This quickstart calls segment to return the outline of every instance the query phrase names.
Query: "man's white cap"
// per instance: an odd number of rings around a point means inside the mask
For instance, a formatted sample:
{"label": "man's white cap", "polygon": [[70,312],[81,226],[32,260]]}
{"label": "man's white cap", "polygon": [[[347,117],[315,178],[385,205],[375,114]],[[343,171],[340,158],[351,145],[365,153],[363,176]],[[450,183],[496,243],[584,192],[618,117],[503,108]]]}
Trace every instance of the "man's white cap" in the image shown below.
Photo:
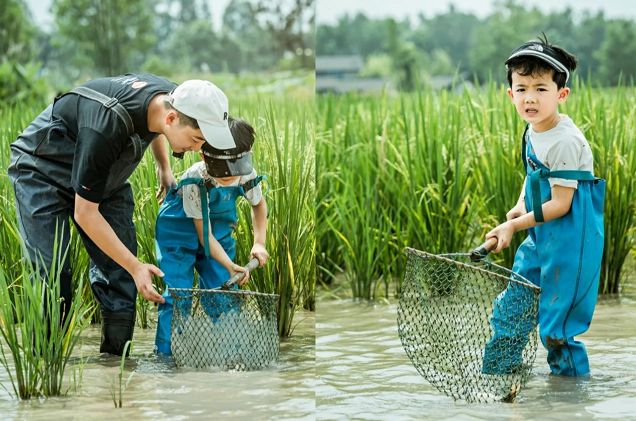
{"label": "man's white cap", "polygon": [[229,109],[227,97],[218,87],[209,81],[201,80],[188,80],[179,85],[165,99],[178,111],[196,120],[206,141],[216,149],[229,149],[237,147],[229,129],[228,122]]}

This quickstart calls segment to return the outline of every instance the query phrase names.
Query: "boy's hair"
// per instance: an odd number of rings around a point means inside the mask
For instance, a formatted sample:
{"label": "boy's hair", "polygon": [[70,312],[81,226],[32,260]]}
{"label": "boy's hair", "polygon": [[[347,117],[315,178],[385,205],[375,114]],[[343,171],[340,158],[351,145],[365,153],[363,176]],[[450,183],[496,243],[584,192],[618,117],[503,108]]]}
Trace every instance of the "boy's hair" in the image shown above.
{"label": "boy's hair", "polygon": [[220,150],[213,147],[208,143],[204,143],[201,150],[208,174],[212,177],[224,177],[250,174],[253,170],[251,158],[251,151],[255,138],[255,132],[253,127],[245,120],[228,116],[228,125],[236,146],[235,148]]}
{"label": "boy's hair", "polygon": [[240,118],[235,118],[229,115],[228,120],[229,128],[236,144],[236,148],[231,150],[237,153],[244,152],[251,150],[255,140],[255,130],[248,122]]}
{"label": "boy's hair", "polygon": [[168,101],[164,101],[164,107],[169,110],[174,110],[177,114],[179,120],[179,124],[183,126],[190,127],[194,129],[200,129],[199,125],[196,119],[190,117],[177,110]]}
{"label": "boy's hair", "polygon": [[[512,74],[517,73],[523,76],[535,76],[551,72],[552,74],[552,79],[556,84],[558,89],[565,87],[568,76],[565,72],[558,71],[545,60],[533,55],[519,55],[509,59],[505,63],[507,67],[507,79],[511,88],[512,86]],[[539,37],[539,45],[550,48],[554,53],[559,63],[567,68],[570,73],[576,69],[578,62],[576,58],[564,49],[558,46],[549,43],[545,34],[543,32],[543,38]]]}

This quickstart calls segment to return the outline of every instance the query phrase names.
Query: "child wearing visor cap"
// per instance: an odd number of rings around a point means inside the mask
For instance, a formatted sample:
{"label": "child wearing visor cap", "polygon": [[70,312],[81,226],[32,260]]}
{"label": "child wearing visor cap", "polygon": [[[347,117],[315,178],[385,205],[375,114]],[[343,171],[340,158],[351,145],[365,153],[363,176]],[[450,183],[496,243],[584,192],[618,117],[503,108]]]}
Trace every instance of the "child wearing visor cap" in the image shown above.
{"label": "child wearing visor cap", "polygon": [[[236,200],[242,196],[252,205],[252,220],[254,231],[254,242],[249,259],[258,258],[260,267],[265,265],[269,257],[265,247],[267,219],[267,209],[260,183],[266,176],[258,176],[252,164],[251,153],[255,135],[253,127],[244,120],[229,116],[227,121],[235,146],[230,149],[217,149],[206,142],[199,153],[203,161],[198,162],[185,171],[177,187],[171,190],[159,211],[156,227],[156,247],[158,264],[165,275],[163,279],[167,286],[164,296],[166,302],[159,305],[159,314],[155,345],[156,353],[171,355],[171,326],[173,311],[173,303],[168,288],[192,288],[194,281],[194,269],[198,272],[200,289],[218,288],[237,272],[245,272],[244,268],[235,264],[235,241],[232,234],[238,223]],[[247,275],[239,284],[247,282]],[[215,303],[214,307],[222,307],[221,303]]]}
{"label": "child wearing visor cap", "polygon": [[[509,85],[508,94],[520,115],[527,123],[520,144],[526,176],[518,202],[506,215],[507,221],[488,233],[485,238],[497,237],[498,243],[493,252],[498,252],[509,245],[514,232],[528,230],[528,236],[517,250],[512,270],[543,289],[539,297],[538,321],[541,340],[548,353],[547,361],[553,374],[572,376],[586,375],[591,371],[584,343],[573,339],[588,330],[596,303],[604,241],[603,210],[605,182],[593,176],[593,155],[585,136],[568,116],[559,114],[558,106],[566,101],[570,91],[566,84],[577,65],[575,57],[560,47],[550,44],[545,37],[537,41],[528,42],[517,47],[506,61]],[[521,323],[509,315],[499,313],[498,308],[528,305],[533,302],[522,295],[533,293],[511,281],[507,288],[496,299],[492,319],[493,335],[486,346],[482,372],[486,374],[510,374],[521,364],[523,351],[528,341],[528,335],[535,327],[535,323]]]}

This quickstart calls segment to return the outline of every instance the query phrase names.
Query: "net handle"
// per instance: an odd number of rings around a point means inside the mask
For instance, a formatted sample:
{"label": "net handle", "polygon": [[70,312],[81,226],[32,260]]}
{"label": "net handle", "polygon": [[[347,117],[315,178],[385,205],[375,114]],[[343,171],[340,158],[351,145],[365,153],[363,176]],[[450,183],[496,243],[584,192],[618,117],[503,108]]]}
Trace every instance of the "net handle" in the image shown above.
{"label": "net handle", "polygon": [[498,237],[492,237],[481,245],[473,250],[470,255],[470,260],[473,262],[477,262],[484,259],[498,244]]}
{"label": "net handle", "polygon": [[[222,284],[221,289],[227,290],[233,287],[234,285],[245,277],[245,272],[238,272],[233,276],[229,280]],[[245,268],[247,272],[250,272],[258,267],[260,263],[257,258],[253,258],[244,268]]]}

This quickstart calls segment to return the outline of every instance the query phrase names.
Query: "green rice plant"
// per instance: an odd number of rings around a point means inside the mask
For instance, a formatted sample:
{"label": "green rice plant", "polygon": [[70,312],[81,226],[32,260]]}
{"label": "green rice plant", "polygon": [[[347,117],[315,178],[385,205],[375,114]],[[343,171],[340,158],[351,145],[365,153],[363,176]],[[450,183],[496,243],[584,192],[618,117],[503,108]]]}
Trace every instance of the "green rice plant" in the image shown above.
{"label": "green rice plant", "polygon": [[[89,322],[92,309],[84,305],[81,300],[81,288],[77,290],[66,317],[61,313],[60,300],[60,284],[61,260],[66,251],[57,250],[57,244],[53,255],[58,256],[46,272],[46,281],[40,278],[39,262],[22,264],[21,285],[16,282],[9,282],[0,267],[0,333],[7,345],[0,344],[0,362],[5,368],[9,376],[15,395],[23,399],[41,396],[61,396],[65,370],[80,335]],[[10,366],[5,346],[11,355],[14,367]]]}
{"label": "green rice plant", "polygon": [[[255,144],[253,160],[258,172],[268,175],[270,186],[267,201],[269,214],[266,244],[270,259],[265,267],[252,273],[248,287],[253,290],[279,294],[278,311],[279,336],[284,337],[292,334],[294,313],[302,307],[313,309],[315,301],[315,238],[314,234],[315,208],[313,126],[309,117],[313,113],[308,104],[299,107],[289,103],[277,103],[270,101],[267,106],[262,102],[258,108],[251,107],[251,113],[235,114],[253,123],[258,136]],[[236,262],[247,262],[253,242],[250,206],[244,201],[239,208],[239,225],[236,232],[237,246]]]}
{"label": "green rice plant", "polygon": [[[506,220],[506,213],[515,205],[526,179],[521,161],[522,135],[525,123],[518,115],[506,93],[506,86],[490,82],[472,91],[466,89],[459,95],[443,91],[435,92],[425,89],[412,94],[369,96],[362,95],[322,96],[317,98],[317,228],[320,251],[317,256],[322,281],[335,278],[342,271],[354,297],[376,298],[390,295],[390,286],[399,291],[405,261],[402,251],[406,245],[435,253],[466,252],[483,241],[488,231]],[[570,97],[560,111],[572,117],[588,139],[595,155],[595,175],[607,180],[605,211],[605,244],[600,293],[619,293],[625,259],[636,244],[636,158],[633,149],[636,119],[634,87],[620,87],[615,90],[594,88],[575,79]],[[516,249],[527,234],[516,233],[509,248],[492,257],[508,267],[512,265]],[[378,283],[385,284],[381,293]]]}
{"label": "green rice plant", "polygon": [[128,354],[128,350],[130,347],[130,355],[132,355],[133,341],[128,340],[126,343],[122,354],[119,373],[118,376],[118,399],[117,396],[117,392],[115,389],[115,384],[111,381],[111,394],[115,408],[122,408],[122,398],[123,394],[128,386],[134,375],[135,371],[131,372],[126,381],[124,385],[123,380],[123,374],[126,357]]}

